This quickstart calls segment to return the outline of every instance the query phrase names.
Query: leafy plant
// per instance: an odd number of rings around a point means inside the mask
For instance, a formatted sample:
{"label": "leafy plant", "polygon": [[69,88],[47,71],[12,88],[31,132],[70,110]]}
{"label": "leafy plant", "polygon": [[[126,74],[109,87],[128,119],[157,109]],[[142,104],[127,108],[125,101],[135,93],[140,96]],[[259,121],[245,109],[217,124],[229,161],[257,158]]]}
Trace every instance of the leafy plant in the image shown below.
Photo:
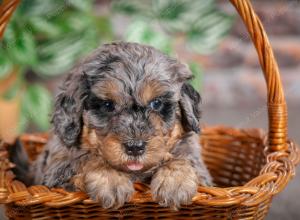
{"label": "leafy plant", "polygon": [[[40,129],[44,130],[48,129],[49,113],[51,110],[51,97],[49,92],[44,87],[35,84],[29,83],[25,76],[29,72],[34,73],[37,77],[45,79],[62,74],[72,67],[77,59],[98,46],[101,32],[100,28],[103,23],[103,18],[94,16],[92,10],[93,0],[70,0],[66,1],[54,0],[23,0],[17,9],[6,30],[3,41],[0,42],[0,80],[5,78],[12,72],[16,72],[17,76],[17,80],[14,84],[3,96],[8,99],[12,98],[17,94],[21,94],[22,98],[21,107],[21,120],[20,127],[22,131],[31,119]],[[110,38],[111,30],[107,27],[105,37]],[[104,21],[109,23],[109,20]]]}
{"label": "leafy plant", "polygon": [[[6,99],[10,99],[17,95],[21,95],[22,100],[21,105],[20,130],[24,130],[29,122],[33,122],[42,130],[47,130],[52,103],[51,97],[47,89],[42,86],[32,82],[32,78],[46,80],[64,73],[74,65],[75,61],[99,45],[100,41],[109,41],[118,38],[112,29],[111,22],[114,15],[106,16],[94,16],[93,11],[94,0],[22,0],[7,28],[3,39],[0,43],[0,80],[8,77],[11,72],[17,74],[17,80],[3,95]],[[229,30],[232,18],[217,9],[214,0],[118,0],[112,0],[112,6],[113,12],[126,15],[132,19],[123,37],[127,41],[139,42],[151,45],[169,54],[175,54],[174,45],[178,39],[184,39],[186,48],[195,53],[206,54],[213,51]],[[195,63],[189,63],[190,68],[194,75],[194,79],[191,83],[197,89],[201,89],[202,74],[201,67]]]}

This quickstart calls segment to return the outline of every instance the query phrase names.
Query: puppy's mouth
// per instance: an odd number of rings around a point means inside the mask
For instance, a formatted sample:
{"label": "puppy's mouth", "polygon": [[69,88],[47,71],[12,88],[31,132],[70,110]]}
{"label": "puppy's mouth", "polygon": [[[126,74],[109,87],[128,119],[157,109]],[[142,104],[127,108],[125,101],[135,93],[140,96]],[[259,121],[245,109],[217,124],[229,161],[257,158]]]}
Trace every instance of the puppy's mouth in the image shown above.
{"label": "puppy's mouth", "polygon": [[131,171],[138,171],[143,169],[144,167],[145,166],[141,163],[137,161],[128,161],[126,164],[127,169]]}

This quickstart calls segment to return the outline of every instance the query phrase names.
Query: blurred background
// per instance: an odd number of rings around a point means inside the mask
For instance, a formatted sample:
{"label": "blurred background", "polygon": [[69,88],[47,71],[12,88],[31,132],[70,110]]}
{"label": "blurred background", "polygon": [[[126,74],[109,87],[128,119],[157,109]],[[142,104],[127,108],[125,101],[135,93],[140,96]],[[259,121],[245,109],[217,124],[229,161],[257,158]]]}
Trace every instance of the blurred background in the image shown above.
{"label": "blurred background", "polygon": [[[84,0],[23,0],[11,19],[0,45],[0,137],[10,142],[21,132],[42,132],[48,130],[53,100],[65,75],[72,66],[88,53],[103,43],[119,40],[132,41],[151,45],[187,63],[194,74],[193,86],[201,93],[203,100],[202,106],[203,110],[202,126],[221,124],[237,127],[257,127],[267,129],[266,96],[266,87],[255,50],[249,38],[246,30],[235,10],[227,0],[197,0],[121,0]],[[280,67],[289,109],[289,136],[300,143],[300,83],[300,0],[252,0],[253,4],[267,31]],[[274,199],[268,219],[280,219],[293,220],[300,219],[300,212],[297,199],[300,195],[300,176],[298,175],[283,192]]]}

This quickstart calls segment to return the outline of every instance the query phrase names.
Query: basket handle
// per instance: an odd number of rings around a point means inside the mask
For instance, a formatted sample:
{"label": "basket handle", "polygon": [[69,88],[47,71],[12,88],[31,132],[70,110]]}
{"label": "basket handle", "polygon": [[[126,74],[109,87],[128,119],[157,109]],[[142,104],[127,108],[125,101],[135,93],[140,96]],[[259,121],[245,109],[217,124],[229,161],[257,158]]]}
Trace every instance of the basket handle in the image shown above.
{"label": "basket handle", "polygon": [[254,10],[251,4],[250,0],[230,0],[240,15],[247,29],[256,48],[261,66],[263,71],[267,87],[268,105],[269,125],[268,140],[269,150],[274,151],[287,150],[288,146],[287,141],[287,107],[283,89],[278,66],[277,62],[274,56],[272,48],[269,41],[266,33],[260,20]]}
{"label": "basket handle", "polygon": [[[260,63],[263,70],[267,86],[268,102],[269,128],[268,139],[269,149],[273,151],[287,150],[288,147],[287,142],[287,108],[284,94],[280,77],[279,69],[266,33],[259,18],[256,14],[249,0],[230,0],[240,15],[245,24],[258,53]],[[0,37],[1,39],[7,23],[14,10],[15,10],[20,1],[18,0],[4,0],[0,6]]]}
{"label": "basket handle", "polygon": [[17,7],[20,1],[21,0],[3,0],[3,1],[0,5],[0,40],[3,36],[3,34],[7,24],[10,18],[14,11]]}

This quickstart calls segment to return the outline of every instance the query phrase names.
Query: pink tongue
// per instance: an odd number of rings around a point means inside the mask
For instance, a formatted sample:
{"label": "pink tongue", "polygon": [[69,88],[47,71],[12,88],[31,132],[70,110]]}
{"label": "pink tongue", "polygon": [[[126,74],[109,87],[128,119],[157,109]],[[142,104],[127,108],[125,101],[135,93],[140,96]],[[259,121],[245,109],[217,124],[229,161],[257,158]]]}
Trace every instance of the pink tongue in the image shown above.
{"label": "pink tongue", "polygon": [[136,162],[129,162],[128,164],[127,162],[127,167],[129,170],[136,171],[141,170],[143,168],[143,164]]}

